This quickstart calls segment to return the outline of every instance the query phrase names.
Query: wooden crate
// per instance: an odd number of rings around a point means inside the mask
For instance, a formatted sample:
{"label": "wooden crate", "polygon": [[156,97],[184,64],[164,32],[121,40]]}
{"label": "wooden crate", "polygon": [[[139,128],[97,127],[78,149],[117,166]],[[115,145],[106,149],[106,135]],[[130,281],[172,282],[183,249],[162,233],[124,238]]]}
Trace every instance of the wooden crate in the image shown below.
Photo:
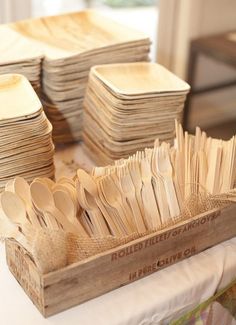
{"label": "wooden crate", "polygon": [[236,235],[236,204],[232,204],[220,210],[215,209],[207,213],[202,214],[161,231],[133,241],[124,245],[71,265],[57,271],[44,275],[40,274],[35,265],[26,252],[14,240],[7,240],[6,245],[7,263],[12,273],[36,306],[45,317],[52,315],[71,307],[103,294],[109,291],[129,283],[191,256],[225,240],[232,238]]}

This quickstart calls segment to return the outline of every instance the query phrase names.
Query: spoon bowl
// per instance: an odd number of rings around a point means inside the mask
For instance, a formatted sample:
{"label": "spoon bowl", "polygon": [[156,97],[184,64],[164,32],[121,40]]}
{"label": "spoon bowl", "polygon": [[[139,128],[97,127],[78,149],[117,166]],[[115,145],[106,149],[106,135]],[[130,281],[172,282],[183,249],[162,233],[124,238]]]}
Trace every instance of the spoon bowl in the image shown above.
{"label": "spoon bowl", "polygon": [[26,215],[26,209],[23,201],[14,193],[9,191],[6,191],[1,194],[0,202],[1,200],[1,207],[3,212],[6,217],[14,223],[17,224],[23,224],[28,223],[28,221]]}

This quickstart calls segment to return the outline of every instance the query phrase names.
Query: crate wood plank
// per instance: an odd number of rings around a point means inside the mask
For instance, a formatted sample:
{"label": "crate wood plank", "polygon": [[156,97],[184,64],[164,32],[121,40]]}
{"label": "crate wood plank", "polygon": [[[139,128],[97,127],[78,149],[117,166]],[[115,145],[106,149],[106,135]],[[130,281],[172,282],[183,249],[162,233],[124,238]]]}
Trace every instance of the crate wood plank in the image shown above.
{"label": "crate wood plank", "polygon": [[43,280],[42,276],[36,267],[34,263],[26,252],[19,244],[12,240],[6,240],[6,257],[8,266],[11,272],[22,287],[26,293],[36,306],[43,315],[44,313],[45,307],[44,298],[44,289],[42,284],[42,280]]}
{"label": "crate wood plank", "polygon": [[[223,241],[231,238],[236,235],[236,204],[232,204],[220,210],[215,209],[209,212],[202,214],[161,231],[138,239],[126,244],[82,261],[68,266],[60,270],[44,275],[39,276],[39,287],[41,290],[36,291],[42,296],[35,300],[35,298],[32,294],[28,293],[36,306],[40,300],[40,310],[44,316],[49,316],[76,305],[146,276],[152,273],[191,256]],[[27,293],[27,288],[26,281],[20,281],[20,273],[24,270],[21,268],[19,272],[13,272]],[[14,254],[15,246],[11,250],[7,250],[7,254]],[[37,268],[32,264],[30,271],[37,272]],[[8,242],[7,246],[10,245],[16,246],[16,243]],[[8,264],[11,259],[8,255]]]}

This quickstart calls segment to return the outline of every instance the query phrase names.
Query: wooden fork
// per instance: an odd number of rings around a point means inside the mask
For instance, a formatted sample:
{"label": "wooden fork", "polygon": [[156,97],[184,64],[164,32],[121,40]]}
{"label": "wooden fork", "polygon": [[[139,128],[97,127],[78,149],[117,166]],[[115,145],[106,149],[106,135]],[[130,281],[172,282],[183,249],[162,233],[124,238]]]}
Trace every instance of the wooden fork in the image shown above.
{"label": "wooden fork", "polygon": [[157,156],[158,162],[157,166],[159,175],[163,180],[167,197],[167,201],[169,206],[170,212],[171,217],[175,217],[179,215],[180,211],[176,195],[172,177],[172,168],[168,152],[165,148],[161,147],[158,150],[158,154]]}
{"label": "wooden fork", "polygon": [[132,181],[132,179],[129,172],[128,166],[124,165],[119,170],[119,179],[123,193],[123,194],[126,198],[132,210],[136,227],[139,233],[145,232],[146,230],[142,215],[140,211],[138,203],[136,199],[136,194],[134,185]]}
{"label": "wooden fork", "polygon": [[144,153],[143,152],[140,160],[141,168],[141,174],[143,186],[142,189],[142,196],[145,209],[145,214],[149,228],[150,229],[154,229],[158,228],[161,224],[160,214],[159,212],[157,203],[152,185],[153,174],[152,173],[150,163],[151,159],[151,155],[149,158],[145,157]]}
{"label": "wooden fork", "polygon": [[152,172],[154,177],[153,182],[154,190],[157,204],[158,204],[161,219],[162,223],[165,223],[169,221],[170,217],[169,206],[168,208],[167,197],[165,191],[164,183],[158,172],[157,164],[158,162],[157,155],[159,148],[154,148],[151,165]]}

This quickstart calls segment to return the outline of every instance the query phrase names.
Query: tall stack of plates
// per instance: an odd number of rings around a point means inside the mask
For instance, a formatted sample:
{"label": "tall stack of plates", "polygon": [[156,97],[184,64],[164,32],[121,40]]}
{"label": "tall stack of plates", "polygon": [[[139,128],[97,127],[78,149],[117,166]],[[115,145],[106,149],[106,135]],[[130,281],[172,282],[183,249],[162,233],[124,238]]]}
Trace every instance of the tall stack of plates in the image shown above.
{"label": "tall stack of plates", "polygon": [[43,56],[42,51],[37,48],[38,47],[33,46],[29,40],[18,33],[8,26],[2,25],[0,28],[0,74],[15,73],[19,74],[23,74],[31,83],[31,84],[38,93],[40,86],[41,63]]}
{"label": "tall stack of plates", "polygon": [[53,162],[54,148],[52,141],[52,128],[43,111],[41,103],[29,82],[24,76],[17,74],[6,74],[0,76],[0,135],[1,139],[0,154],[0,189],[4,187],[7,181],[17,176],[22,176],[30,181],[39,176],[50,177],[54,177],[54,166]]}
{"label": "tall stack of plates", "polygon": [[95,66],[91,69],[90,75],[84,102],[84,122],[83,137],[85,148],[93,157],[98,164],[106,164],[120,158],[125,157],[137,151],[153,145],[155,139],[158,138],[162,141],[171,141],[174,137],[174,119],[181,120],[185,100],[190,88],[188,84],[180,79],[162,66],[155,63],[140,62],[142,63],[115,64]]}
{"label": "tall stack of plates", "polygon": [[105,17],[94,11],[85,11],[75,13],[23,21],[15,23],[11,26],[14,30],[28,38],[44,52],[45,58],[43,64],[42,95],[44,107],[49,118],[53,125],[53,137],[56,142],[69,142],[81,139],[82,117],[82,104],[90,68],[94,65],[101,64],[119,62],[126,62],[147,61],[150,48],[150,40],[141,33],[121,25]]}

